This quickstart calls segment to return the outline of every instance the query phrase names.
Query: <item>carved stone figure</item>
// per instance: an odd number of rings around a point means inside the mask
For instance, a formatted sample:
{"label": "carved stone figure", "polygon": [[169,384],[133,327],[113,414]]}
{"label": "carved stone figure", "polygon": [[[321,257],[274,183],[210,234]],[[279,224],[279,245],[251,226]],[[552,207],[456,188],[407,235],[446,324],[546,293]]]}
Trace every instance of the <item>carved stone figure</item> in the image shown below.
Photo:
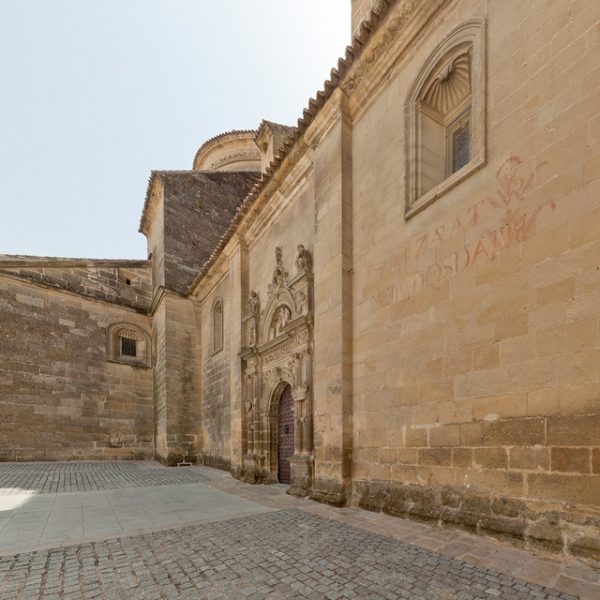
{"label": "carved stone figure", "polygon": [[282,304],[276,311],[273,318],[270,330],[269,338],[272,339],[276,338],[284,332],[284,329],[291,319],[292,315],[291,311],[288,306]]}
{"label": "carved stone figure", "polygon": [[288,306],[281,306],[278,311],[279,319],[279,327],[281,333],[285,327],[291,319],[291,312]]}
{"label": "carved stone figure", "polygon": [[258,316],[260,312],[260,301],[258,295],[255,291],[251,291],[247,302],[248,312],[251,315]]}
{"label": "carved stone figure", "polygon": [[311,271],[312,267],[312,258],[309,252],[305,248],[301,243],[298,247],[298,255],[296,260],[296,264],[298,273],[307,273]]}
{"label": "carved stone figure", "polygon": [[287,278],[287,274],[283,268],[282,257],[282,251],[281,247],[276,247],[275,251],[276,259],[276,267],[274,271],[272,283],[269,287],[269,295],[272,295],[272,293],[283,286],[286,282]]}
{"label": "carved stone figure", "polygon": [[300,315],[305,314],[305,312],[307,305],[307,298],[305,293],[301,290],[299,291],[298,291],[295,298],[296,300],[298,312]]}
{"label": "carved stone figure", "polygon": [[247,346],[255,346],[257,342],[257,338],[256,331],[257,327],[255,322],[252,321],[247,324]]}

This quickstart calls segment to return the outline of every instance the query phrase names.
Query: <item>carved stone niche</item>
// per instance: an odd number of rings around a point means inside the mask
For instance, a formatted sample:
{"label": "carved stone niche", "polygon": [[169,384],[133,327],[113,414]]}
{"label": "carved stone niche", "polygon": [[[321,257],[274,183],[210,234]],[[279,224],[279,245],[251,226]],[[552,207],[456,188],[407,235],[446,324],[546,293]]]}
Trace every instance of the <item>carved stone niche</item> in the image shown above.
{"label": "carved stone niche", "polygon": [[287,386],[291,386],[294,409],[294,455],[289,459],[291,470],[291,483],[288,493],[304,496],[312,492],[314,467],[313,444],[312,353],[313,291],[312,257],[303,245],[299,245],[295,263],[295,274],[291,279],[284,267],[281,247],[275,249],[275,267],[268,288],[267,300],[263,311],[257,292],[250,291],[246,314],[242,320],[244,343],[240,356],[242,360],[243,384],[242,395],[244,404],[242,429],[244,456],[241,478],[249,482],[278,482],[279,452],[278,412],[281,395]]}

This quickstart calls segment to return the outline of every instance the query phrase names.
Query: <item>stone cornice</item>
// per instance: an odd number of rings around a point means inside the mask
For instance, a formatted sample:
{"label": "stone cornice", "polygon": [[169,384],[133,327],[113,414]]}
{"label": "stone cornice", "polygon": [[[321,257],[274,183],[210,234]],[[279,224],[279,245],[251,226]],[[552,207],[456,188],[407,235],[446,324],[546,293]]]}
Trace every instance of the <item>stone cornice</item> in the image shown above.
{"label": "stone cornice", "polygon": [[271,196],[265,195],[263,202],[258,202],[246,219],[239,225],[238,232],[246,241],[248,247],[252,240],[259,236],[273,219],[287,208],[294,200],[312,171],[312,149],[306,148],[301,157],[291,168],[289,174],[275,190]]}
{"label": "stone cornice", "polygon": [[452,0],[404,0],[396,2],[393,11],[391,5],[387,20],[372,36],[368,46],[348,70],[347,74],[340,85],[349,99],[349,105],[353,118],[362,114],[376,97],[376,91],[389,76],[390,71],[408,49],[412,47],[413,40],[437,12],[454,1]]}
{"label": "stone cornice", "polygon": [[198,301],[203,302],[229,273],[229,260],[238,250],[246,248],[245,242],[239,235],[235,235],[219,255],[209,273],[205,277],[198,281],[198,284],[191,293]]}
{"label": "stone cornice", "polygon": [[341,88],[337,88],[332,94],[329,100],[315,117],[313,121],[307,129],[304,135],[305,142],[312,148],[315,149],[321,140],[327,133],[341,118],[343,111],[343,104],[345,101],[345,93]]}

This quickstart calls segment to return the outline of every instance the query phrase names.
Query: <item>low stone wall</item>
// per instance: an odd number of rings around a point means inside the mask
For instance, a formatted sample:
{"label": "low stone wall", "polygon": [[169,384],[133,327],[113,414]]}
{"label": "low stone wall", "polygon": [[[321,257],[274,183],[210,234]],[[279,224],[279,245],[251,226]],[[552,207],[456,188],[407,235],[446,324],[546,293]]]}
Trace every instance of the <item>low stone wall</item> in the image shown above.
{"label": "low stone wall", "polygon": [[23,279],[46,286],[76,293],[80,295],[135,309],[141,312],[148,312],[152,299],[152,287],[150,262],[141,260],[137,261],[119,260],[110,261],[77,259],[73,260],[55,258],[9,257],[0,257],[0,269],[7,274],[11,274]]}

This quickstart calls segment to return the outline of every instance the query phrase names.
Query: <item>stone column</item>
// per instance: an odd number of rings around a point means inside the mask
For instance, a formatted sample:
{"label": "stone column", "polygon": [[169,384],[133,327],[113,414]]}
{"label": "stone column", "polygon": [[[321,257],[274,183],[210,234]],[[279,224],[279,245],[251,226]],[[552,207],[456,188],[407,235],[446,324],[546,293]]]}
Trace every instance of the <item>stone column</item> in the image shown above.
{"label": "stone column", "polygon": [[231,294],[229,303],[231,314],[228,320],[231,325],[229,329],[230,343],[230,408],[231,412],[230,429],[230,460],[232,473],[239,476],[243,466],[243,439],[244,435],[243,420],[243,415],[245,408],[242,397],[242,361],[239,357],[242,344],[242,320],[245,314],[246,303],[248,291],[247,278],[247,249],[239,240],[237,246],[231,254],[229,272],[231,283]]}
{"label": "stone column", "polygon": [[295,415],[294,450],[295,455],[299,455],[304,454],[304,430],[305,406],[305,396],[303,387],[296,387],[293,391]]}
{"label": "stone column", "polygon": [[312,390],[310,383],[312,380],[312,357],[309,350],[304,354],[303,367],[303,379],[305,383],[304,417],[303,446],[303,453],[308,454],[313,454],[313,407]]}

